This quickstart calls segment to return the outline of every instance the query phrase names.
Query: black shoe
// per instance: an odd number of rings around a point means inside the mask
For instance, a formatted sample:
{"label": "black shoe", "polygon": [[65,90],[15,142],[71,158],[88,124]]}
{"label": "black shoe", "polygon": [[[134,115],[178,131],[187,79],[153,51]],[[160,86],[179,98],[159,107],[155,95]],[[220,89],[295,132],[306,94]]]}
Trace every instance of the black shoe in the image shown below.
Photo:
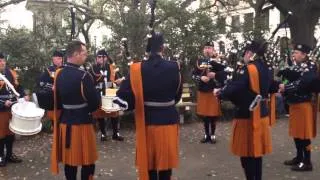
{"label": "black shoe", "polygon": [[119,141],[124,141],[124,138],[122,136],[121,137],[119,133],[116,134],[112,136],[112,140]]}
{"label": "black shoe", "polygon": [[2,167],[6,166],[6,161],[4,157],[0,157],[0,167]]}
{"label": "black shoe", "polygon": [[212,143],[212,141],[210,137],[210,136],[205,135],[205,137],[199,142],[202,143]]}
{"label": "black shoe", "polygon": [[22,161],[23,160],[19,158],[14,154],[12,154],[12,155],[8,157],[7,155],[6,160],[6,162],[13,163],[21,163]]}
{"label": "black shoe", "polygon": [[217,139],[215,135],[212,135],[211,137],[211,141],[214,145],[215,143],[216,145]]}
{"label": "black shoe", "polygon": [[101,134],[101,139],[100,137],[101,141],[107,141],[107,136],[105,134]]}
{"label": "black shoe", "polygon": [[309,164],[301,162],[300,163],[291,167],[291,170],[296,171],[312,171],[313,169],[313,167],[311,163],[307,163]]}
{"label": "black shoe", "polygon": [[301,162],[295,157],[296,158],[292,158],[294,159],[284,161],[284,165],[292,166],[297,165]]}

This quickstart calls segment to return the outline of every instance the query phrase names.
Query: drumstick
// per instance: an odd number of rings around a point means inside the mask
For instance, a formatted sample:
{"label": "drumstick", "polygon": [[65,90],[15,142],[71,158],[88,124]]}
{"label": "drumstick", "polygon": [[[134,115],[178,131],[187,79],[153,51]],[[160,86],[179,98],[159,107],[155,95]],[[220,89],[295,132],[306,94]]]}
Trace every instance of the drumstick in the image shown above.
{"label": "drumstick", "polygon": [[[17,101],[12,101],[12,104],[17,103]],[[5,103],[7,101],[1,100],[0,101],[1,102]]]}
{"label": "drumstick", "polygon": [[8,86],[13,92],[17,97],[20,97],[20,94],[16,91],[14,87],[6,77],[1,73],[0,74],[0,79],[2,79]]}

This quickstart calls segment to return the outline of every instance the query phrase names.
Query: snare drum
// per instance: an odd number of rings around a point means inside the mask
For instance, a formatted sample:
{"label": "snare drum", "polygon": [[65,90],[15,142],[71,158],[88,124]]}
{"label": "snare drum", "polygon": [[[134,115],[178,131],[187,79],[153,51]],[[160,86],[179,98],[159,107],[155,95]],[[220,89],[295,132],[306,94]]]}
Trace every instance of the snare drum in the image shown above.
{"label": "snare drum", "polygon": [[102,96],[101,98],[102,104],[101,109],[108,112],[112,112],[119,111],[120,109],[119,105],[118,105],[114,103],[113,104],[113,100],[115,96]]}
{"label": "snare drum", "polygon": [[40,132],[42,127],[41,120],[44,115],[44,110],[36,107],[36,104],[32,102],[21,102],[13,105],[11,109],[12,114],[12,118],[10,123],[9,126],[10,130],[15,133],[21,135],[32,135],[36,134]]}

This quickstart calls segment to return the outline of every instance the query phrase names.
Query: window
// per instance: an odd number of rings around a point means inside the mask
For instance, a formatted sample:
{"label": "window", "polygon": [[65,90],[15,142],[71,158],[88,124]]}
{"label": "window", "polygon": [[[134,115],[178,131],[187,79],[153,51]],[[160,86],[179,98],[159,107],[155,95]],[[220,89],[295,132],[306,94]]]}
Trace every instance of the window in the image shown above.
{"label": "window", "polygon": [[243,29],[245,32],[252,31],[253,29],[253,19],[254,21],[253,16],[254,18],[253,13],[249,13],[244,15],[244,20]]}
{"label": "window", "polygon": [[232,32],[240,32],[241,29],[240,24],[241,26],[240,21],[240,16],[238,15],[234,16],[232,16],[231,31]]}

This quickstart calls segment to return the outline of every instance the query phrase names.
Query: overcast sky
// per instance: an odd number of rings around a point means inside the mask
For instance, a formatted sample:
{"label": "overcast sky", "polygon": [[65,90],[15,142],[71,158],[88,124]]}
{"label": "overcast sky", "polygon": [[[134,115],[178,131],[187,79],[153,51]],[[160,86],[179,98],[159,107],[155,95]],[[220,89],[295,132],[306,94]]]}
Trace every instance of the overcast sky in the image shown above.
{"label": "overcast sky", "polygon": [[15,5],[11,5],[6,7],[4,13],[3,11],[0,15],[0,19],[2,20],[6,20],[8,21],[5,25],[5,26],[9,24],[13,27],[19,28],[20,27],[24,26],[28,28],[28,29],[32,29],[33,24],[32,17],[32,12],[27,10],[25,7],[26,3],[26,1]]}

